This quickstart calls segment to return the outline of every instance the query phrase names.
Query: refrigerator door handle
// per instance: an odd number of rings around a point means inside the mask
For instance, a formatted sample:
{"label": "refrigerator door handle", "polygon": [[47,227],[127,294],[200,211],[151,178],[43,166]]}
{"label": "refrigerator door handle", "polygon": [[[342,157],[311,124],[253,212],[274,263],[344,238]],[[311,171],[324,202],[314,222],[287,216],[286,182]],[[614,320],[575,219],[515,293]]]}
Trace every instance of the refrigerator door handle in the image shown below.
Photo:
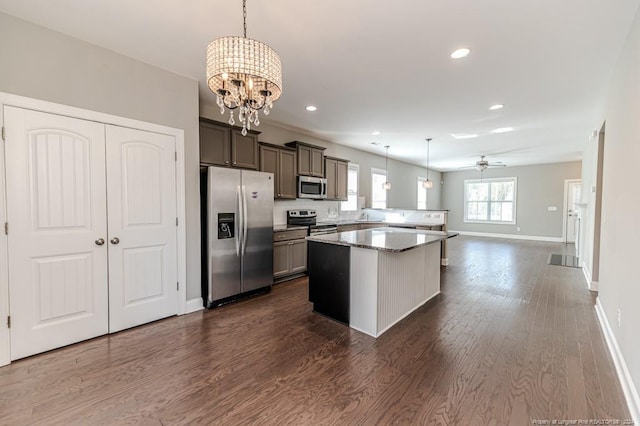
{"label": "refrigerator door handle", "polygon": [[240,251],[242,236],[241,232],[242,228],[241,228],[243,220],[242,211],[242,202],[241,189],[239,185],[236,190],[237,194],[238,210],[237,208],[238,213],[238,217],[235,222],[236,232],[235,244],[236,248],[236,255],[240,257]]}
{"label": "refrigerator door handle", "polygon": [[243,227],[242,240],[242,249],[241,254],[244,255],[246,248],[247,236],[248,230],[247,209],[246,190],[246,186],[242,184],[242,189],[243,211],[243,218],[242,223]]}

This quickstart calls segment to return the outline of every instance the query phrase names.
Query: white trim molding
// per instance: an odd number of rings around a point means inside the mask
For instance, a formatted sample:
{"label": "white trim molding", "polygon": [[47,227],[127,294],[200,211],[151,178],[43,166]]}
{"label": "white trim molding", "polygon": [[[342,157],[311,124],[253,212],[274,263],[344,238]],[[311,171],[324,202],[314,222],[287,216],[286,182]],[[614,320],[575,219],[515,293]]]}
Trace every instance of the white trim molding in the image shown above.
{"label": "white trim molding", "polygon": [[[0,232],[0,366],[6,365],[10,363],[10,331],[7,322],[9,314],[8,265],[8,239],[3,229]],[[5,161],[4,157],[5,147],[5,143],[0,143],[0,226],[4,227],[6,222],[5,185],[5,173],[4,169]],[[4,127],[3,108],[0,102],[0,124]]]}
{"label": "white trim molding", "polygon": [[203,299],[199,296],[198,298],[187,300],[186,304],[186,308],[184,314],[188,314],[199,311],[204,309],[203,303]]}
{"label": "white trim molding", "polygon": [[582,262],[582,268],[581,268],[586,281],[587,287],[589,290],[594,291],[598,291],[598,284],[600,284],[596,281],[592,281],[591,273],[590,272],[585,262],[583,260]]}
{"label": "white trim molding", "polygon": [[563,237],[554,237],[536,236],[513,234],[489,233],[477,232],[465,231],[449,230],[449,232],[456,232],[460,234],[460,235],[496,238],[514,239],[523,240],[539,241],[548,242],[558,242],[563,243]]}
{"label": "white trim molding", "polygon": [[614,363],[632,419],[636,425],[640,424],[640,398],[637,389],[634,384],[628,369],[624,358],[602,306],[599,297],[596,303],[595,310],[609,350],[613,359]]}

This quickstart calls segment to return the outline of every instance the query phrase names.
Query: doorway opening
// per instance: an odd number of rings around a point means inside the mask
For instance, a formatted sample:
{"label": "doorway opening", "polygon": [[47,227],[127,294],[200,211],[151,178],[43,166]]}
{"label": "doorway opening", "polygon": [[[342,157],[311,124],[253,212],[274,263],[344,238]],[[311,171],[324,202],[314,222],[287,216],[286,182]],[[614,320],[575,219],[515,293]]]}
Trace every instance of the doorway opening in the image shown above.
{"label": "doorway opening", "polygon": [[579,205],[581,201],[582,183],[581,179],[570,179],[565,180],[564,201],[564,205],[563,238],[566,243],[571,244],[575,244],[576,248],[576,254],[579,243],[580,233],[580,209]]}

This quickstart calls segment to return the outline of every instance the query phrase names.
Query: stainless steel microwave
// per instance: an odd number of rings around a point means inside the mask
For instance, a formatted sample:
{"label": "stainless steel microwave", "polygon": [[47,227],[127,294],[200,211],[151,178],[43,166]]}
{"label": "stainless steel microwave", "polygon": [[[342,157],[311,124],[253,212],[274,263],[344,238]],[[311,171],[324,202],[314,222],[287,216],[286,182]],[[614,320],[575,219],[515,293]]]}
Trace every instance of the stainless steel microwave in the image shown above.
{"label": "stainless steel microwave", "polygon": [[298,198],[317,199],[327,199],[327,180],[324,178],[313,177],[303,176],[298,176],[297,185],[297,194]]}

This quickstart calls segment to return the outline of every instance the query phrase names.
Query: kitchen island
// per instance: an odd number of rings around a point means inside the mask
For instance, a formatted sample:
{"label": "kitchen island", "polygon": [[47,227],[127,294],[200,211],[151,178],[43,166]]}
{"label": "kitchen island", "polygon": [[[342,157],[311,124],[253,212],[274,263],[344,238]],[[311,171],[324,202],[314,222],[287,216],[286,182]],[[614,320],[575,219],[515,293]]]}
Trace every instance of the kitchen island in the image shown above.
{"label": "kitchen island", "polygon": [[314,311],[374,337],[378,337],[403,318],[435,296],[440,293],[440,242],[457,234],[436,231],[390,228],[385,227],[308,237],[308,249],[309,299],[313,304]]}

